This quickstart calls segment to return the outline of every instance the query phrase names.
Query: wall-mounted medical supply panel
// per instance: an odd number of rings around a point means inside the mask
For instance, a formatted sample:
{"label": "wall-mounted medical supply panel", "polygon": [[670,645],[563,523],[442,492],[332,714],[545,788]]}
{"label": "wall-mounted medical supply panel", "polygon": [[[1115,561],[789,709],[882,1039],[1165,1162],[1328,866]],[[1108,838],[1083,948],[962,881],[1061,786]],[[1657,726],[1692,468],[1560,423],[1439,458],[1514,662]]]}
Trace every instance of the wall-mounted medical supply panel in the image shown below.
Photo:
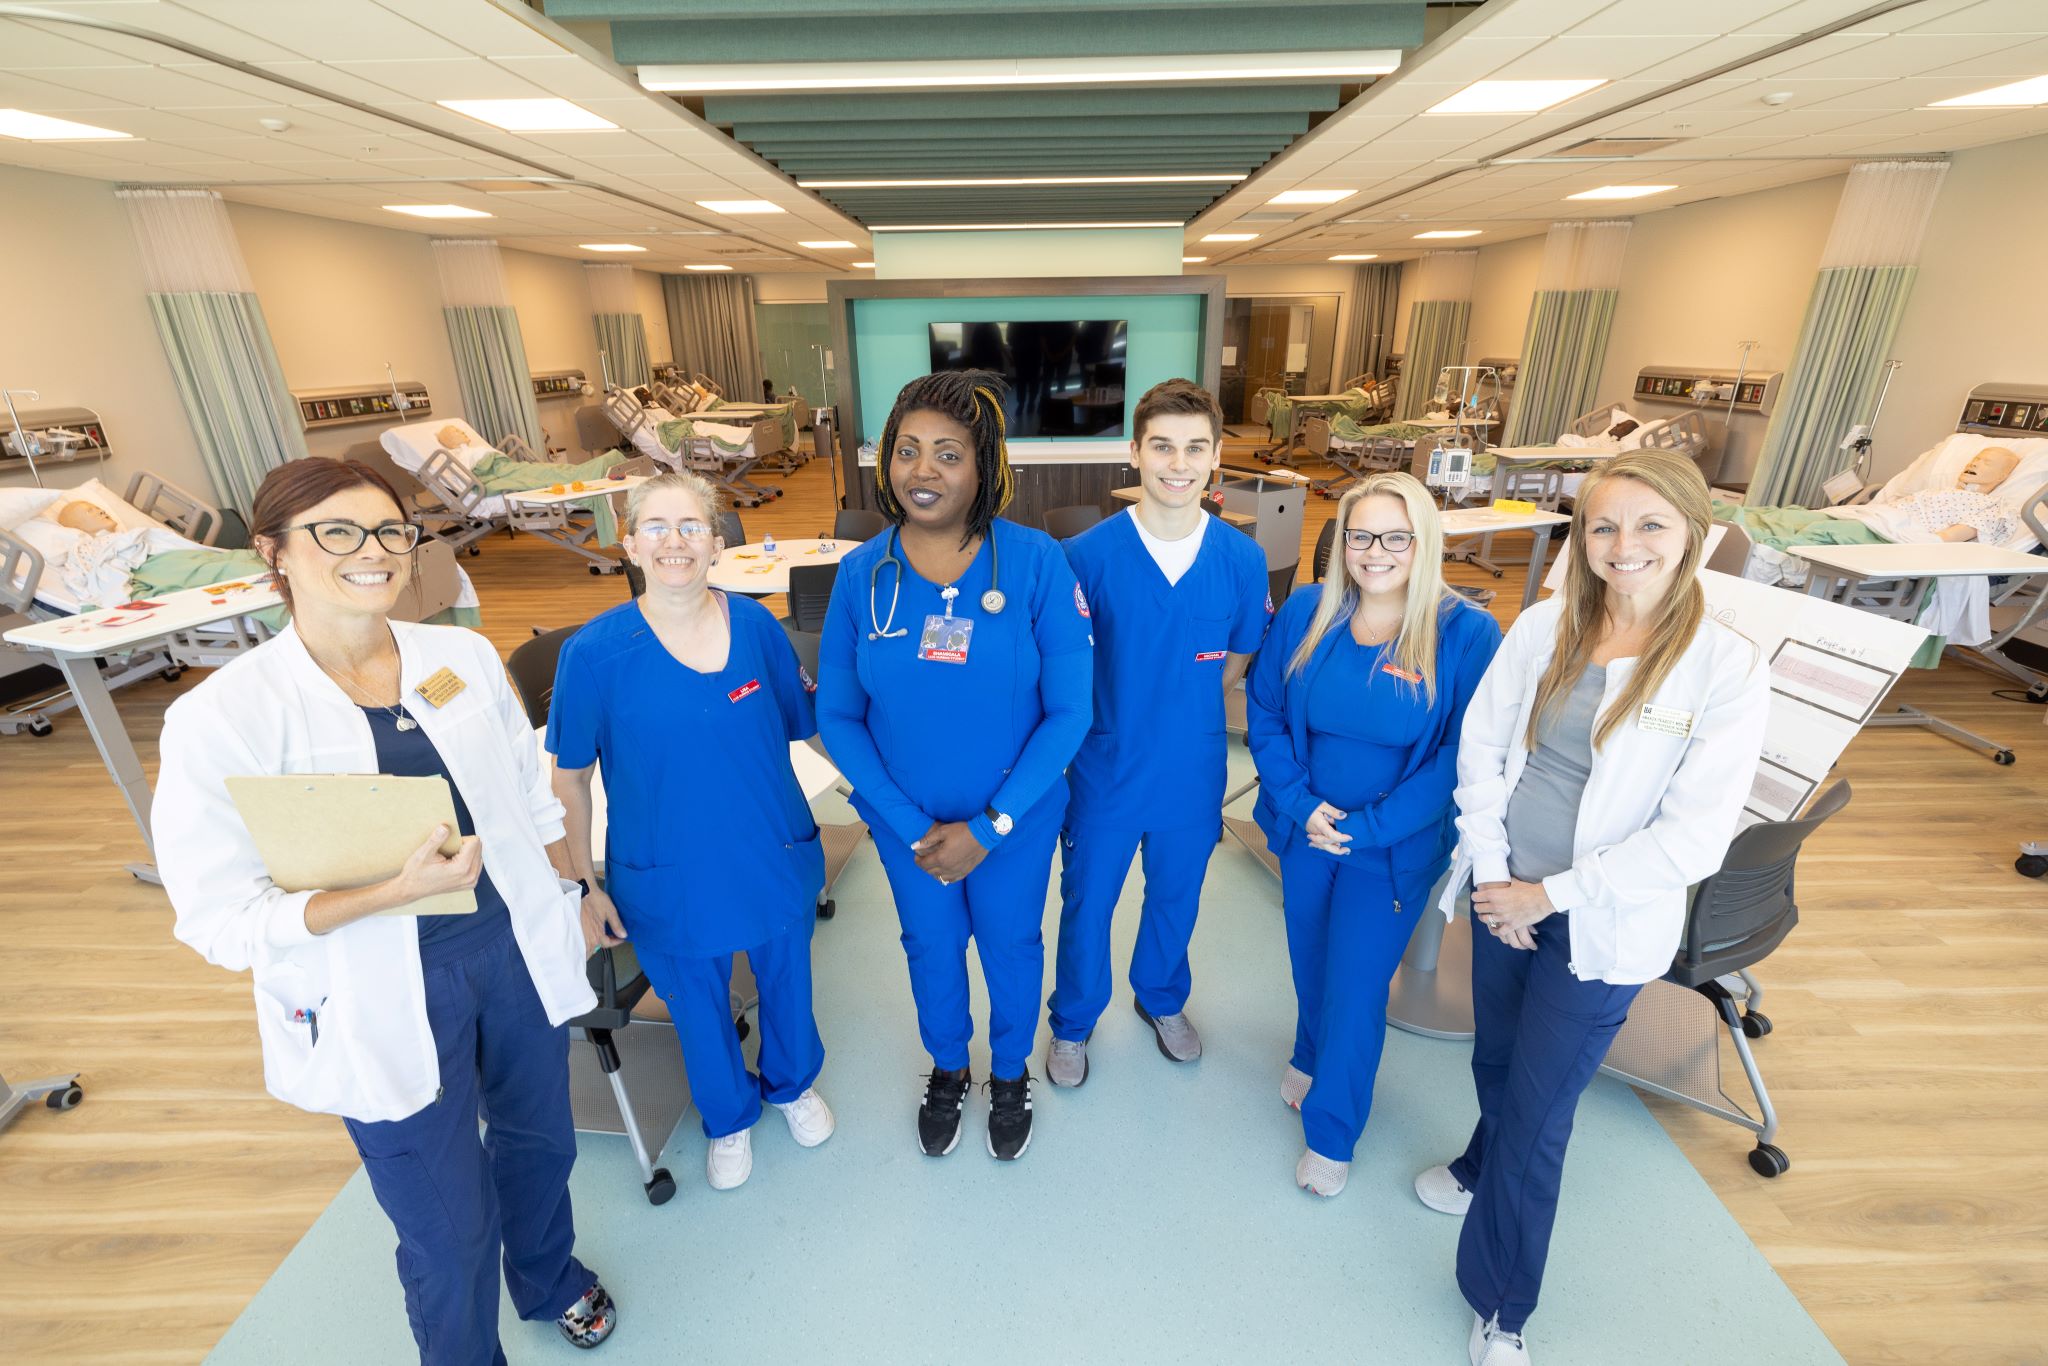
{"label": "wall-mounted medical supply panel", "polygon": [[1726,408],[1732,392],[1735,410],[1769,414],[1773,411],[1783,375],[1780,371],[1752,372],[1739,376],[1734,372],[1705,368],[1647,367],[1638,372],[1633,393],[1638,400]]}
{"label": "wall-mounted medical supply panel", "polygon": [[400,381],[398,387],[405,397],[407,405],[402,415],[388,382],[383,385],[313,390],[294,390],[293,395],[303,424],[308,430],[401,417],[408,421],[433,415],[430,396],[425,384],[413,381]]}
{"label": "wall-mounted medical supply panel", "polygon": [[96,412],[82,407],[17,409],[15,415],[32,446],[24,453],[21,433],[17,433],[4,408],[0,408],[0,470],[27,469],[31,455],[36,465],[106,460],[110,450],[102,421]]}
{"label": "wall-mounted medical supply panel", "polygon": [[2001,383],[1976,386],[1970,393],[1959,423],[1959,430],[2033,438],[2048,437],[2048,387]]}
{"label": "wall-mounted medical supply panel", "polygon": [[580,369],[567,369],[536,373],[531,377],[536,400],[542,400],[581,396],[587,382],[586,374]]}

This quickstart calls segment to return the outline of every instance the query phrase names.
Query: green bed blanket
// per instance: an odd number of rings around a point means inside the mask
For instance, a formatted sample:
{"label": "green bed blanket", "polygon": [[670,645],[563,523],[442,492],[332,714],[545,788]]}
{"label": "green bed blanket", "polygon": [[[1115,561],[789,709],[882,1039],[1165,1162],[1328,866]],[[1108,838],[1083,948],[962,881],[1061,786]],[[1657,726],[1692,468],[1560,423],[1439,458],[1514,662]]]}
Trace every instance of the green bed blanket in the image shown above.
{"label": "green bed blanket", "polygon": [[[144,560],[130,576],[129,589],[136,597],[147,597],[219,583],[257,578],[269,572],[268,567],[253,550],[206,549],[169,551]],[[429,623],[455,625],[476,629],[481,623],[480,610],[473,607],[451,607],[427,619]],[[248,614],[272,631],[280,630],[289,616],[286,608],[281,605]]]}
{"label": "green bed blanket", "polygon": [[1793,507],[1752,507],[1715,500],[1713,504],[1713,518],[1742,527],[1752,541],[1782,552],[1799,545],[1838,545],[1889,544],[1888,540],[1860,521],[1830,517],[1827,512]]}
{"label": "green bed blanket", "polygon": [[[629,458],[619,451],[609,451],[591,459],[571,464],[525,462],[494,452],[479,459],[469,471],[486,492],[495,495],[542,490],[580,480],[589,483],[601,482],[612,468]],[[617,522],[611,496],[602,494],[576,503],[592,512],[599,546],[607,546],[617,543]]]}

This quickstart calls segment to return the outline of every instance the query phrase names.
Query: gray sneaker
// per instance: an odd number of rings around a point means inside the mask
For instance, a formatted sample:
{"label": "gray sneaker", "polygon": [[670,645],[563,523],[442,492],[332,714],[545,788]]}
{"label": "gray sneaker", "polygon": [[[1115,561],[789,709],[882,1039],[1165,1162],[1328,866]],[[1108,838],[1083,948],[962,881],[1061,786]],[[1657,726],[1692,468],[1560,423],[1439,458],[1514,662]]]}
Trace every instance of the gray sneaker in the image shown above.
{"label": "gray sneaker", "polygon": [[1147,1012],[1141,1003],[1134,1000],[1134,1007],[1139,1015],[1153,1027],[1160,1052],[1170,1060],[1177,1062],[1191,1062],[1201,1057],[1202,1046],[1199,1034],[1184,1012],[1156,1018]]}
{"label": "gray sneaker", "polygon": [[1296,1068],[1290,1062],[1286,1068],[1280,1088],[1280,1094],[1283,1101],[1290,1109],[1299,1110],[1312,1085],[1312,1077]]}
{"label": "gray sneaker", "polygon": [[1056,1086],[1073,1088],[1081,1086],[1087,1079],[1089,1069],[1086,1040],[1072,1041],[1055,1038],[1051,1041],[1047,1062],[1047,1078]]}

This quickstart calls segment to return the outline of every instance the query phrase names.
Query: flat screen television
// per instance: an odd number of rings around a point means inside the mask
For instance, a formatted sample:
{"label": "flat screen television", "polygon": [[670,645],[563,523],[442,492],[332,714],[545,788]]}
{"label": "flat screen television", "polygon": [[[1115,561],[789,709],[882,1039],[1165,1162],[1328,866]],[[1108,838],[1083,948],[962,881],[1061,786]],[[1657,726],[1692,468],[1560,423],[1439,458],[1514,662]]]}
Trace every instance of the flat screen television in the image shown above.
{"label": "flat screen television", "polygon": [[1011,388],[1005,416],[1009,437],[1124,437],[1128,320],[1099,320],[930,323],[930,370],[987,369],[1003,376]]}

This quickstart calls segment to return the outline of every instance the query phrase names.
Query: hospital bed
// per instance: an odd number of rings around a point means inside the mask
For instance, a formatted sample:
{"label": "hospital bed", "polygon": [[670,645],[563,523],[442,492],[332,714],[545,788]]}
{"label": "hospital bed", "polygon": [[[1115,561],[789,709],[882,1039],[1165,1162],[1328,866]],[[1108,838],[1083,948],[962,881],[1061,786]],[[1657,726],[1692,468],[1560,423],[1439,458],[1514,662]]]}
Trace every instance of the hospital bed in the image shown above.
{"label": "hospital bed", "polygon": [[[578,502],[539,501],[539,494],[489,493],[471,472],[476,462],[494,451],[527,463],[542,463],[515,435],[493,446],[463,420],[435,418],[389,428],[380,434],[380,444],[397,466],[421,484],[436,503],[415,505],[415,518],[432,538],[473,556],[481,552],[476,542],[493,531],[525,532],[584,559],[593,575],[619,572],[617,559],[598,550],[594,515]],[[452,426],[464,433],[464,443],[452,450],[441,445],[439,434]],[[613,489],[592,484],[591,497],[609,496]]]}
{"label": "hospital bed", "polygon": [[688,418],[689,428],[672,449],[662,443],[661,427],[683,417],[660,404],[645,402],[631,391],[613,388],[604,398],[605,414],[643,457],[668,470],[688,470],[701,474],[723,489],[737,506],[752,508],[783,495],[784,490],[760,485],[747,477],[764,459],[787,449],[784,416],[735,406],[736,421],[723,421],[725,411]]}

